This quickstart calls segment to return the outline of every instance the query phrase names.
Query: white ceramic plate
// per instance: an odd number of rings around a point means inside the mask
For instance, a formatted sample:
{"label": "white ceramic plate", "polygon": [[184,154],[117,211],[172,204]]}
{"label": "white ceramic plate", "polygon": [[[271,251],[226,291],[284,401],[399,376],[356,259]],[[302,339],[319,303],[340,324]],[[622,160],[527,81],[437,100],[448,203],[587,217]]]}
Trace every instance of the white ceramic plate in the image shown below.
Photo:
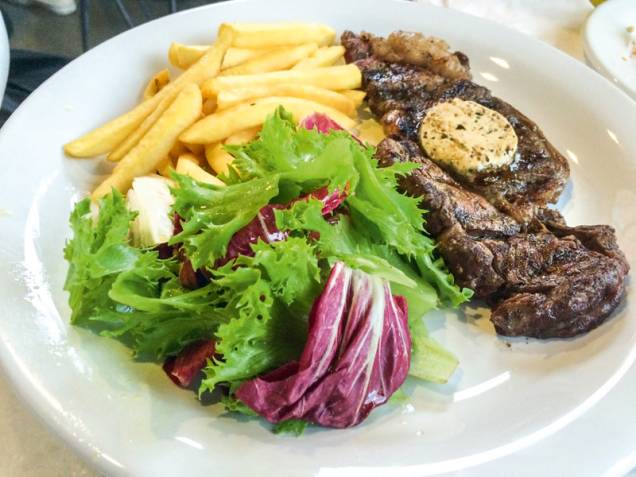
{"label": "white ceramic plate", "polygon": [[262,423],[224,416],[218,407],[201,407],[192,395],[173,386],[157,365],[133,363],[124,346],[68,326],[69,309],[62,289],[66,268],[62,255],[70,206],[94,184],[103,162],[65,159],[62,144],[132,106],[148,76],[164,66],[169,42],[209,43],[219,21],[321,20],[337,28],[387,33],[395,29],[416,30],[440,36],[470,56],[475,78],[537,121],[555,145],[569,157],[573,176],[560,206],[570,223],[610,223],[617,228],[620,243],[634,267],[636,254],[636,103],[584,65],[539,42],[491,23],[447,10],[388,0],[298,2],[294,0],[225,3],[176,14],[147,24],[108,41],[73,62],[41,86],[12,117],[0,133],[0,206],[9,213],[0,219],[0,320],[1,360],[26,402],[74,448],[108,475],[174,475],[345,476],[421,476],[464,470],[461,475],[597,475],[630,467],[636,440],[635,394],[636,324],[632,292],[607,324],[577,340],[511,340],[511,347],[496,335],[486,319],[476,320],[474,312],[437,314],[428,321],[434,335],[460,356],[461,368],[451,383],[442,387],[408,382],[409,404],[382,407],[358,428],[341,431],[312,430],[300,439],[274,436]]}
{"label": "white ceramic plate", "polygon": [[587,59],[596,70],[615,82],[636,100],[636,55],[632,53],[631,48],[634,48],[634,43],[630,43],[630,39],[636,40],[636,32],[631,34],[626,30],[630,26],[636,27],[636,2],[632,0],[612,0],[604,3],[594,10],[586,22],[583,33],[585,54]]}

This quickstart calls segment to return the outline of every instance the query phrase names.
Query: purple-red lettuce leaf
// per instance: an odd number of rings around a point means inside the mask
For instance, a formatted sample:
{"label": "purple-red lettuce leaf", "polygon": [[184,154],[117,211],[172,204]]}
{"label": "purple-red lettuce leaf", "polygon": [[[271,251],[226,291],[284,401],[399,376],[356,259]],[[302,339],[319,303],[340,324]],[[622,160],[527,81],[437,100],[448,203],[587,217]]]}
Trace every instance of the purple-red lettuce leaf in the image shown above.
{"label": "purple-red lettuce leaf", "polygon": [[408,328],[408,314],[406,300],[392,295],[387,281],[350,268],[337,261],[322,293],[315,302],[310,314],[308,338],[299,362],[292,361],[265,375],[245,382],[236,390],[236,397],[269,421],[275,423],[296,419],[328,427],[343,428],[356,425],[366,418],[372,409],[386,402],[405,380],[409,369],[411,344]]}
{"label": "purple-red lettuce leaf", "polygon": [[[339,124],[328,116],[321,113],[313,113],[302,120],[300,124],[303,128],[310,130],[314,129],[323,134],[327,134],[333,131],[344,131],[344,128]],[[349,133],[350,137],[363,146],[365,145],[360,138],[353,134]]]}
{"label": "purple-red lettuce leaf", "polygon": [[175,198],[173,210],[180,217],[182,230],[168,241],[170,245],[180,244],[195,270],[212,264],[218,259],[225,256],[229,242],[234,234],[248,224],[255,217],[259,210],[270,202],[278,193],[278,176],[274,174],[246,182],[228,185],[223,187],[199,182],[187,176],[173,173],[172,177],[176,185],[171,191]]}
{"label": "purple-red lettuce leaf", "polygon": [[307,195],[293,201],[289,205],[270,204],[261,208],[255,218],[244,227],[236,232],[228,243],[226,255],[216,261],[215,266],[219,267],[241,255],[248,256],[253,256],[252,246],[260,240],[266,243],[271,243],[283,240],[288,237],[288,232],[279,230],[276,224],[275,211],[288,208],[297,202],[318,199],[322,204],[321,215],[327,215],[333,212],[346,199],[346,193],[336,190],[330,193],[327,187],[323,187]]}
{"label": "purple-red lettuce leaf", "polygon": [[195,378],[200,374],[208,359],[212,358],[215,353],[215,340],[204,340],[190,344],[177,355],[169,358],[164,362],[163,369],[173,382],[179,386],[186,388],[190,386]]}
{"label": "purple-red lettuce leaf", "polygon": [[333,130],[338,131],[345,129],[337,123],[328,116],[324,114],[320,113],[313,113],[302,120],[300,124],[303,128],[310,130],[316,129],[319,132],[325,134]]}

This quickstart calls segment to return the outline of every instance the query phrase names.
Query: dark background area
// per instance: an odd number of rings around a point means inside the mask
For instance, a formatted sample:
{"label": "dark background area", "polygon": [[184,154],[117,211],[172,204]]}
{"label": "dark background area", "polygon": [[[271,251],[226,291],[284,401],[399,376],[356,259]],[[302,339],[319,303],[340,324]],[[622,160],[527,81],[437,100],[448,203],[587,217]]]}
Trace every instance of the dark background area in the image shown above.
{"label": "dark background area", "polygon": [[[45,8],[36,4],[27,7],[14,4],[6,0],[0,0],[0,5],[7,23],[12,24],[11,48],[31,50],[73,58],[82,53],[81,18],[79,8],[81,1],[77,1],[78,9],[75,13],[65,16],[58,16]],[[118,8],[115,0],[91,0],[87,2],[89,15],[89,31],[90,45],[94,46],[128,29],[128,24]],[[134,25],[169,14],[171,10],[171,0],[120,0]],[[209,0],[179,0],[175,2],[178,10],[182,10],[217,2]]]}
{"label": "dark background area", "polygon": [[[78,56],[84,51],[83,42],[89,49],[130,28],[171,13],[175,6],[178,11],[218,2],[211,0],[77,0],[78,11],[70,15],[60,16],[37,4],[26,6],[16,4],[6,0],[0,0],[0,7],[8,30],[11,50],[11,61],[8,82],[0,113],[0,126],[4,122],[23,100],[46,79],[69,61]],[[79,7],[84,4],[84,15]]]}

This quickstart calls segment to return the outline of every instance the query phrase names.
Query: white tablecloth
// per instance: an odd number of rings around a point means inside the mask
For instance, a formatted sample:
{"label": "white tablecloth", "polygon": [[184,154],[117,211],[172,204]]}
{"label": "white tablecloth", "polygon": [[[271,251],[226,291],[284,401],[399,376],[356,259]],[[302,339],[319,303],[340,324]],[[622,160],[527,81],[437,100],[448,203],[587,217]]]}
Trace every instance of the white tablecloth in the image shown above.
{"label": "white tablecloth", "polygon": [[[0,373],[0,434],[2,441],[0,448],[0,475],[10,477],[68,477],[95,476],[95,472],[91,470],[29,411],[24,406],[12,390],[4,375]],[[583,52],[579,34],[580,27],[592,8],[587,0],[419,0],[424,2],[464,11],[474,15],[487,18],[536,37],[554,45],[578,59],[583,60]]]}

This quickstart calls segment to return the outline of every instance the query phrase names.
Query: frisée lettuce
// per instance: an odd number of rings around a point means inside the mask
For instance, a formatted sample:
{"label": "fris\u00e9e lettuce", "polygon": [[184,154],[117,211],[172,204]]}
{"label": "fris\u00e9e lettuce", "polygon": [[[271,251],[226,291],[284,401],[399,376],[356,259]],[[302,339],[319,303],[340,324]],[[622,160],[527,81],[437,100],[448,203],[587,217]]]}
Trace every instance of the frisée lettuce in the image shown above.
{"label": "fris\u00e9e lettuce", "polygon": [[[152,218],[152,205],[138,193],[131,204],[116,190],[99,201],[96,219],[88,199],[78,202],[70,218],[73,237],[66,245],[65,257],[69,264],[66,284],[74,324],[117,339],[130,346],[137,359],[164,362],[170,378],[183,387],[196,383],[201,370],[200,394],[221,388],[226,409],[265,416],[282,432],[300,433],[308,422],[341,428],[359,423],[375,405],[385,403],[402,382],[408,370],[412,375],[435,382],[446,382],[458,364],[454,356],[427,335],[422,315],[439,306],[455,306],[471,298],[471,291],[458,288],[436,253],[434,241],[425,233],[419,202],[396,191],[397,179],[415,166],[405,163],[381,169],[373,157],[374,151],[325,117],[311,117],[299,127],[281,107],[265,123],[257,139],[243,146],[226,146],[235,159],[224,178],[226,186],[202,183],[174,172],[171,183],[172,207],[161,223],[176,223],[168,242],[157,246],[151,241],[139,241],[150,221],[135,221],[137,210]],[[331,362],[342,364],[337,373],[317,368],[314,353],[327,343],[318,338],[335,322],[371,333],[359,335],[366,351],[354,346],[347,352],[347,335],[339,335],[338,353],[328,349]],[[280,408],[257,397],[262,390],[281,387],[292,386],[297,390],[284,398]],[[355,396],[341,393],[334,384],[341,381],[352,385],[360,379]],[[351,306],[334,315],[331,299],[340,295]],[[309,399],[317,412],[300,412],[304,408],[293,396]],[[311,371],[301,377],[290,371],[294,362]],[[329,283],[341,283],[341,294],[328,292]],[[343,281],[333,280],[334,269],[348,277]],[[363,299],[368,309],[356,309],[354,301]],[[372,396],[380,396],[372,406],[362,405]],[[338,410],[326,417],[322,409]],[[187,275],[196,274],[196,280],[186,280]],[[284,378],[274,370],[287,370]]]}

